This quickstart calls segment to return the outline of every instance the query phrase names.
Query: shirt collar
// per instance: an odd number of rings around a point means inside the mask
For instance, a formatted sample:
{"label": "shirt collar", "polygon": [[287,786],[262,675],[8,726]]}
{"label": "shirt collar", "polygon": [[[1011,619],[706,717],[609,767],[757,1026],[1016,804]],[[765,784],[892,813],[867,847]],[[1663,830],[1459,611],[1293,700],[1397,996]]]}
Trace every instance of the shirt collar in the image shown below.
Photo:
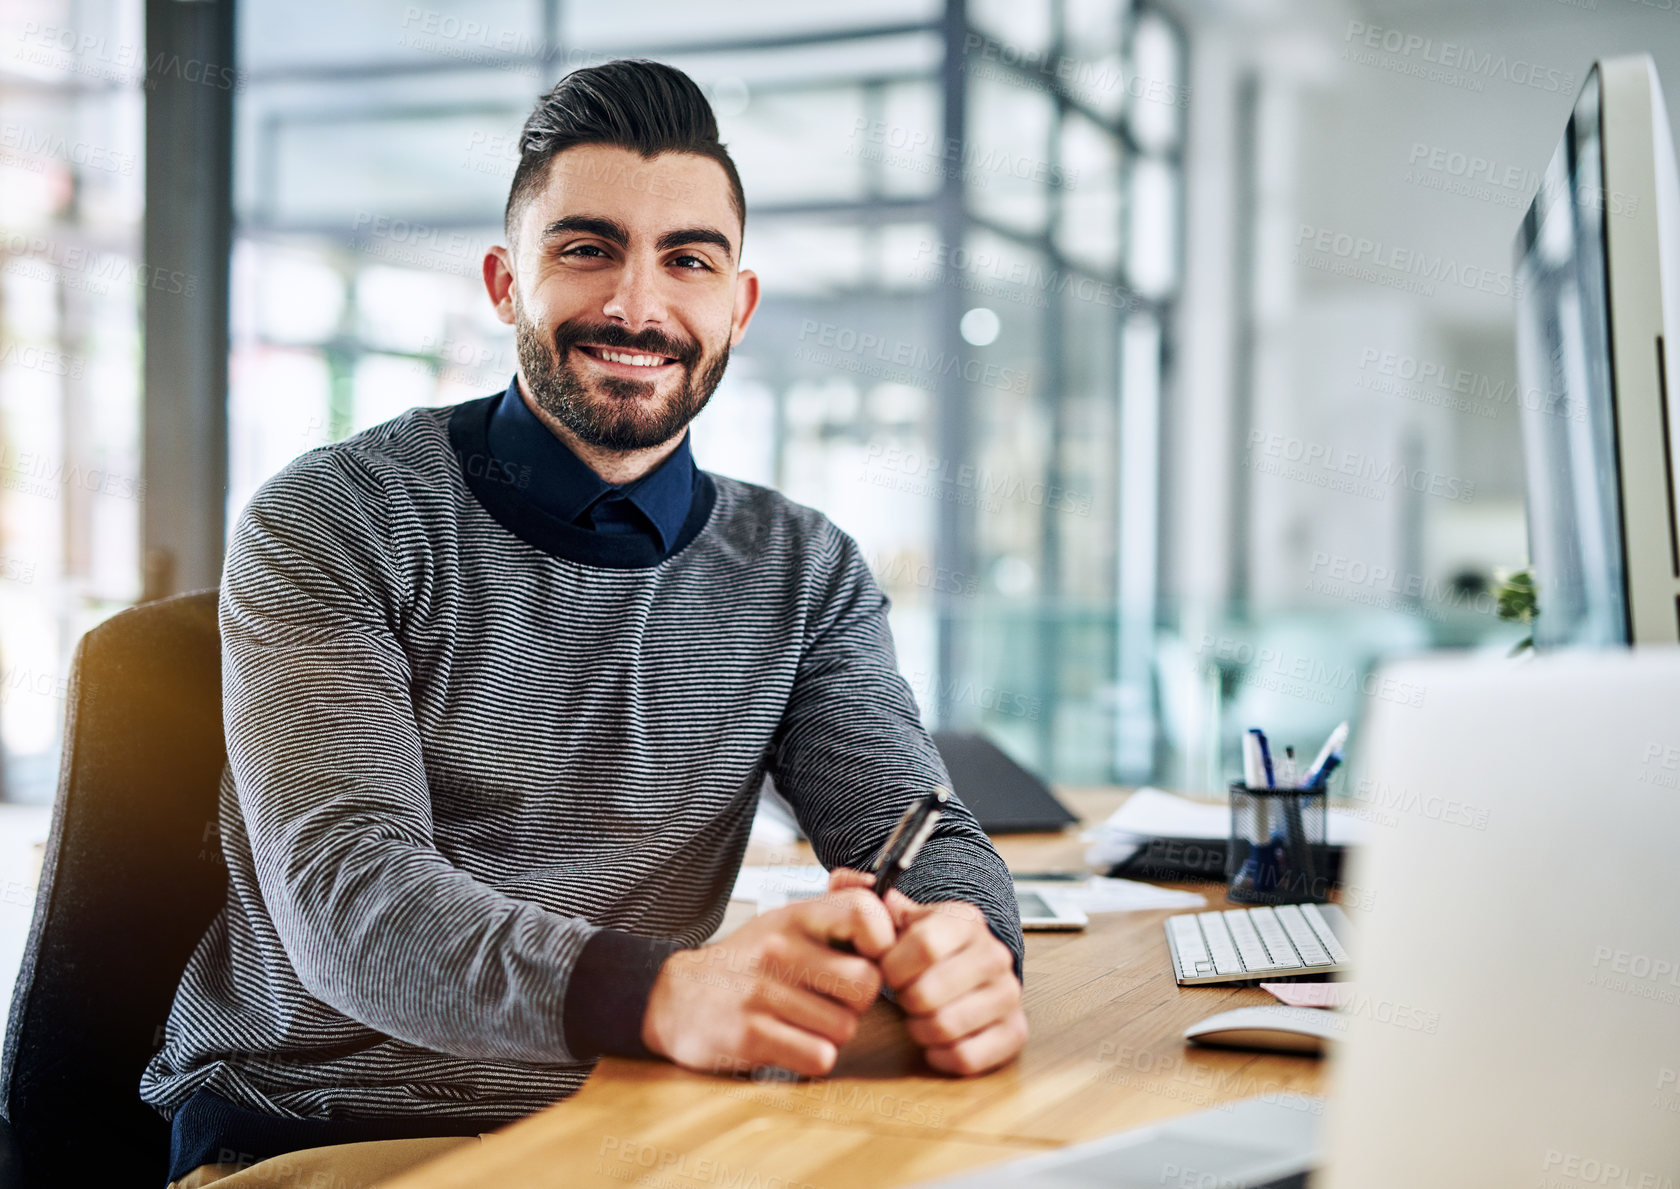
{"label": "shirt collar", "polygon": [[550,515],[571,524],[603,498],[624,497],[645,515],[658,533],[663,550],[669,550],[679,534],[691,509],[696,473],[687,431],[674,451],[647,475],[622,486],[610,484],[599,476],[537,418],[523,399],[516,376],[494,409],[487,428],[490,451],[495,458],[516,468],[530,468],[524,497]]}

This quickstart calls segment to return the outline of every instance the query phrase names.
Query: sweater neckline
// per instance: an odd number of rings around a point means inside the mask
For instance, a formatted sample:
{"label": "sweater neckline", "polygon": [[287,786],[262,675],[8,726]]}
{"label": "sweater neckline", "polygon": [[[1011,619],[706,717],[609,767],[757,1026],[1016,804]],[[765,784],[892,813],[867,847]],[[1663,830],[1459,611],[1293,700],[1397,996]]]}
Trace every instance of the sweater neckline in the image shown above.
{"label": "sweater neckline", "polygon": [[488,420],[501,393],[460,403],[451,411],[446,429],[463,481],[485,511],[508,532],[543,553],[584,565],[612,569],[652,569],[679,555],[706,528],[717,499],[717,485],[705,471],[694,467],[694,488],[689,512],[667,555],[660,552],[653,540],[638,534],[613,534],[596,532],[567,523],[542,511],[524,495],[530,475],[495,458],[488,447]]}

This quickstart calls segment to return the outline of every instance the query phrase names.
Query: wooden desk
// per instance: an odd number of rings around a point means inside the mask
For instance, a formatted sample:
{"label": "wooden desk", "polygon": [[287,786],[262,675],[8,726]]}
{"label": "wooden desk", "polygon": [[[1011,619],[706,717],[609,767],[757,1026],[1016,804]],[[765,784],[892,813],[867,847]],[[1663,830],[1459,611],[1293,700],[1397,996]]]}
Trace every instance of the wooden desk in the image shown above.
{"label": "wooden desk", "polygon": [[[606,1058],[578,1094],[505,1129],[482,1145],[461,1150],[387,1183],[387,1189],[457,1189],[468,1186],[646,1186],[756,1185],[761,1189],[866,1189],[909,1184],[1259,1094],[1314,1109],[1323,1084],[1318,1059],[1191,1049],[1180,1038],[1185,1026],[1217,1011],[1276,1001],[1258,988],[1176,987],[1161,925],[1168,910],[1097,914],[1082,934],[1027,933],[1025,1003],[1031,1035],[1018,1062],[980,1078],[956,1079],[929,1070],[906,1035],[897,1009],[883,1000],[872,1007],[829,1078],[795,1082],[706,1076],[661,1062]],[[1084,844],[1071,834],[1000,838],[998,849],[1017,871],[1081,866]],[[1073,790],[1061,794],[1085,821],[1100,821],[1124,798],[1122,790]],[[749,861],[813,862],[808,846],[793,853],[749,855]],[[1208,895],[1210,907],[1224,907],[1223,889],[1213,884],[1182,885]]]}

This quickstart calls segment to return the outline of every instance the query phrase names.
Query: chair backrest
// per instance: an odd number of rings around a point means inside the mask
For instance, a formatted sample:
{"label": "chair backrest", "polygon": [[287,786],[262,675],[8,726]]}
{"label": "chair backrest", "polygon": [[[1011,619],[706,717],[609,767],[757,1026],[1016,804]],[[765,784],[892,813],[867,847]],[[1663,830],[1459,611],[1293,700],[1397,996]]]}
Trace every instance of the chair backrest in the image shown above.
{"label": "chair backrest", "polygon": [[211,589],[147,603],[119,613],[87,633],[77,647],[68,693],[60,778],[29,938],[12,1001],[0,1071],[0,1111],[10,1123],[23,1168],[117,1177],[121,1183],[162,1182],[168,1167],[169,1125],[137,1096],[142,1069],[161,1044],[162,1029],[186,961],[225,899],[226,879],[216,828],[217,789],[225,758],[221,713],[217,592]]}

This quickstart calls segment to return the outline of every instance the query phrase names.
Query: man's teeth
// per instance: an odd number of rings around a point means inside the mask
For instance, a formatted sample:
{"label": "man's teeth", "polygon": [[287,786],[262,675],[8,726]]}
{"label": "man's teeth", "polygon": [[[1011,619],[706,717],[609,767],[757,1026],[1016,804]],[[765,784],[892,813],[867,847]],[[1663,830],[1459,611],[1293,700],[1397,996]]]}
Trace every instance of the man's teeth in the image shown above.
{"label": "man's teeth", "polygon": [[599,356],[605,360],[638,366],[660,366],[667,362],[666,358],[662,356],[634,354],[604,349],[598,349]]}

